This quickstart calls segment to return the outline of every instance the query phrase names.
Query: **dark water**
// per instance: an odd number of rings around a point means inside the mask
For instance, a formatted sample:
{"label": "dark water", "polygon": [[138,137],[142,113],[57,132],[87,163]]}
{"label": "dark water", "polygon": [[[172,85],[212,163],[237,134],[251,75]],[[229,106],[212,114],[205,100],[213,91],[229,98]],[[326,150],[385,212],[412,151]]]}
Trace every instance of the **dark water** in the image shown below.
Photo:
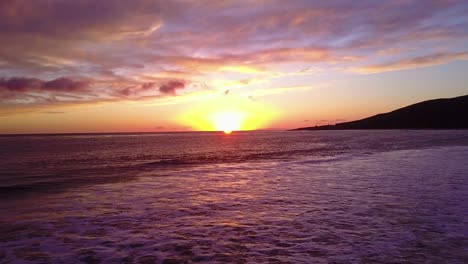
{"label": "dark water", "polygon": [[120,135],[83,135],[0,137],[0,263],[173,263],[199,262],[216,263],[467,263],[468,233],[468,131],[306,131],[302,132],[246,132],[227,135],[219,133],[171,133]]}

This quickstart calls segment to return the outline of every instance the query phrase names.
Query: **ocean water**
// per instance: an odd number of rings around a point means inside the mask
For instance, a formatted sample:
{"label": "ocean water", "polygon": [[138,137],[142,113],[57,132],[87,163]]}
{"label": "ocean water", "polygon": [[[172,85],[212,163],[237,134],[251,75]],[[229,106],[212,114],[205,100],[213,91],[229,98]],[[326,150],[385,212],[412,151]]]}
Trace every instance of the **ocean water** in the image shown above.
{"label": "ocean water", "polygon": [[110,135],[76,135],[0,137],[0,263],[308,263],[468,263],[468,131],[337,131],[235,132],[229,136],[219,133],[173,133]]}

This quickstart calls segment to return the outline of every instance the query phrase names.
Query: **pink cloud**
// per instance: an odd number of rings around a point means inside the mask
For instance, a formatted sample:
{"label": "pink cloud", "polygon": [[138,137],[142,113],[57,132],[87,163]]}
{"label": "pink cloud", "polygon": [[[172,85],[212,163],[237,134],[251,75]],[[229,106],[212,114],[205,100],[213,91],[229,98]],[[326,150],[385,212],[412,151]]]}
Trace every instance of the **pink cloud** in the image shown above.
{"label": "pink cloud", "polygon": [[[462,0],[446,1],[429,0],[425,1],[282,1],[278,0],[258,1],[165,1],[155,0],[115,1],[46,1],[6,0],[0,2],[0,74],[0,96],[8,99],[8,104],[49,104],[62,100],[68,102],[119,100],[136,100],[172,96],[192,82],[202,82],[206,76],[221,72],[231,74],[260,74],[282,63],[303,63],[308,67],[323,63],[338,64],[367,73],[429,66],[466,58],[460,52],[460,43],[466,42],[468,33],[468,3]],[[378,62],[383,55],[399,55],[398,60],[383,64]],[[437,45],[448,45],[448,52],[442,54],[429,48]],[[410,53],[402,47],[415,47]],[[357,59],[365,66],[357,68]]]}

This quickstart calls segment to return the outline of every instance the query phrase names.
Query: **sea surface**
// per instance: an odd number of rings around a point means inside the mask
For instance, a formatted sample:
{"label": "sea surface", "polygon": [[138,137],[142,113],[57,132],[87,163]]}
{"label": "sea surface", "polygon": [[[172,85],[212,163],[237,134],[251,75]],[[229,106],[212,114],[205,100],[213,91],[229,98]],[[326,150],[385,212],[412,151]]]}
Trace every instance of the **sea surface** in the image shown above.
{"label": "sea surface", "polygon": [[26,136],[0,137],[0,263],[304,263],[468,263],[468,131],[402,131],[332,131],[234,132],[228,136],[222,133],[182,133]]}

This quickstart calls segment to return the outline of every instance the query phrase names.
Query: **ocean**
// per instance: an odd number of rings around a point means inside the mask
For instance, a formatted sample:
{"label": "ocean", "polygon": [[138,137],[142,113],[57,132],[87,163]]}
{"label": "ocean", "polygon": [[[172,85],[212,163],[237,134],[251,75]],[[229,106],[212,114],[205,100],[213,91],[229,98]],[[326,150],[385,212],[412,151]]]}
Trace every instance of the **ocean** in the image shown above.
{"label": "ocean", "polygon": [[234,132],[229,135],[218,132],[131,134],[98,134],[7,136],[0,137],[0,263],[315,263],[468,263],[468,130],[436,131],[383,131],[274,131]]}

